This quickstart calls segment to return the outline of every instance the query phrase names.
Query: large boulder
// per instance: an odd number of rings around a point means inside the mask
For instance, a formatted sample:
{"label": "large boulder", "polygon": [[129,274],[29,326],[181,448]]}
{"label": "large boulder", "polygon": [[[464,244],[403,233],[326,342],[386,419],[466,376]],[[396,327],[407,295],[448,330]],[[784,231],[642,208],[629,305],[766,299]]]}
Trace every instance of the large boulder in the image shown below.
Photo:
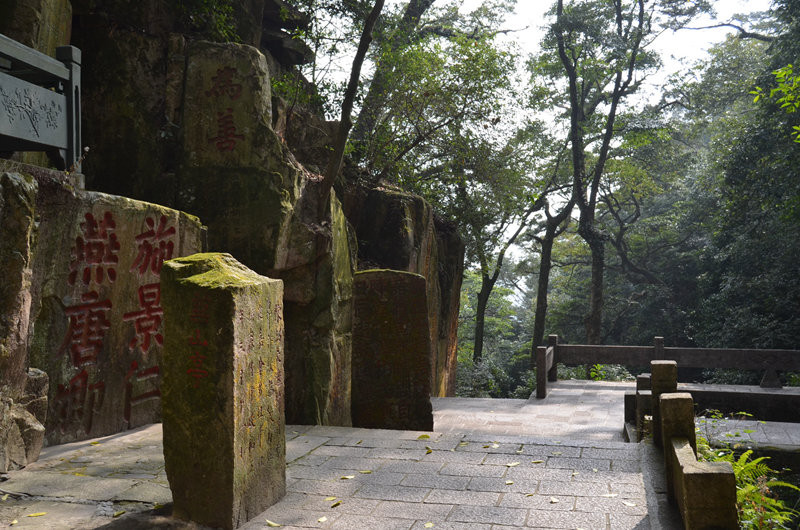
{"label": "large boulder", "polygon": [[272,129],[271,96],[267,59],[255,48],[240,45],[197,42],[189,46],[183,114],[184,130],[178,179],[180,183],[179,207],[198,214],[209,227],[209,247],[230,253],[256,273],[284,280],[286,343],[286,416],[289,423],[350,424],[350,380],[352,288],[351,232],[334,193],[323,197],[320,179],[303,168]]}
{"label": "large boulder", "polygon": [[430,342],[431,390],[434,396],[454,396],[457,346],[456,334],[464,256],[464,245],[454,228],[444,221],[436,218],[430,205],[419,196],[383,187],[369,188],[349,188],[345,203],[346,214],[356,230],[358,242],[358,269],[385,268],[416,273],[425,277],[426,281]]}
{"label": "large boulder", "polygon": [[[204,229],[196,218],[164,207],[100,193],[81,191],[62,173],[2,161],[0,165],[0,179],[4,192],[2,248],[8,248],[9,275],[3,291],[2,323],[5,328],[2,363],[7,398],[32,414],[16,414],[17,424],[45,423],[48,443],[55,444],[113,433],[160,419],[159,370],[162,340],[159,277],[162,260],[194,253],[203,248]],[[23,438],[33,435],[35,429],[20,428]],[[42,369],[48,375],[25,371],[31,366]]]}

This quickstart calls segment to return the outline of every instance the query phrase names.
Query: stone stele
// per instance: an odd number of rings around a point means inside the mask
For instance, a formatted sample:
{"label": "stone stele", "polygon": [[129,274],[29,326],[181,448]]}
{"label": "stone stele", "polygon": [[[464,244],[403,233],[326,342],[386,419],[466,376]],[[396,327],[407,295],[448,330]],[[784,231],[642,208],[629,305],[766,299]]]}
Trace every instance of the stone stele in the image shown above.
{"label": "stone stele", "polygon": [[432,406],[430,400],[431,366],[429,356],[430,349],[425,278],[417,274],[390,270],[372,270],[355,273],[354,278],[354,303],[352,375],[352,424],[357,427],[416,430],[433,430]]}
{"label": "stone stele", "polygon": [[162,405],[165,466],[173,496],[174,516],[212,527],[231,529],[240,526],[280,499],[285,493],[284,361],[283,282],[261,276],[243,266],[228,254],[206,253],[164,262],[162,278],[162,299],[165,327],[164,357],[162,363]]}

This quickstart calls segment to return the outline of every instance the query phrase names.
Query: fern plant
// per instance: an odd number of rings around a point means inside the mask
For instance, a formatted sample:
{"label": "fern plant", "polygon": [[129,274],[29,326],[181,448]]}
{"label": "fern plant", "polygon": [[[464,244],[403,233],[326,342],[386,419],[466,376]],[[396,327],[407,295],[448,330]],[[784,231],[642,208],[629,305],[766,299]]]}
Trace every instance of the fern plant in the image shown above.
{"label": "fern plant", "polygon": [[800,488],[792,484],[773,478],[778,473],[766,464],[767,457],[751,458],[753,451],[748,450],[736,457],[732,450],[713,451],[705,438],[698,437],[697,445],[699,458],[711,461],[723,461],[731,463],[737,482],[737,504],[739,512],[740,526],[747,529],[769,530],[776,529],[788,529],[800,512],[789,507],[781,500],[774,496],[772,488],[789,488],[800,492]]}

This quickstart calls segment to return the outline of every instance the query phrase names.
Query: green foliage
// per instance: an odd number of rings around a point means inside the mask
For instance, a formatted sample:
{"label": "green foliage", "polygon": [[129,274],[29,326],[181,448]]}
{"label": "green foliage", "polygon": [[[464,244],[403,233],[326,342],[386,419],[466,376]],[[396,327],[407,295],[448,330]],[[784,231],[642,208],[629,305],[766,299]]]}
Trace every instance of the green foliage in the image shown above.
{"label": "green foliage", "polygon": [[[794,74],[792,63],[773,71],[774,79],[776,86],[769,91],[769,95],[766,99],[772,100],[777,105],[787,113],[791,114],[797,111],[800,106],[800,74]],[[765,93],[762,87],[757,87],[750,93],[755,95],[754,103],[765,97]],[[795,125],[793,128],[794,141],[800,144],[800,125]]]}
{"label": "green foliage", "polygon": [[272,76],[270,79],[272,96],[284,99],[291,106],[297,105],[307,107],[314,109],[322,108],[326,105],[327,100],[321,96],[315,88],[304,81],[298,72],[289,71],[277,76]]}
{"label": "green foliage", "polygon": [[776,497],[773,489],[784,488],[800,492],[800,488],[787,482],[776,479],[777,473],[766,464],[768,457],[752,458],[753,450],[748,450],[737,456],[732,450],[715,450],[709,447],[707,440],[698,437],[698,456],[703,460],[715,462],[728,462],[732,465],[737,484],[737,503],[741,528],[756,529],[789,529],[800,512],[787,506],[784,501]]}
{"label": "green foliage", "polygon": [[235,24],[233,0],[178,0],[177,7],[182,25],[190,32],[197,33],[208,39],[223,42],[236,42],[240,41]]}

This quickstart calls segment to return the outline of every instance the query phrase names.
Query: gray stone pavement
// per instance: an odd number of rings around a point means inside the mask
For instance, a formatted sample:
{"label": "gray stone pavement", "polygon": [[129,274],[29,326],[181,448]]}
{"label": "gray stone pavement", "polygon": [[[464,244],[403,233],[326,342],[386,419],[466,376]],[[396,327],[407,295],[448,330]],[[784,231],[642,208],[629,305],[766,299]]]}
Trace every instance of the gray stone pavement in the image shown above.
{"label": "gray stone pavement", "polygon": [[[622,394],[627,385],[558,382],[546,400],[481,400],[450,398],[434,399],[435,433],[313,426],[287,426],[287,495],[283,500],[249,522],[244,528],[268,528],[268,520],[287,528],[417,529],[563,528],[614,529],[681,528],[672,511],[665,505],[663,469],[651,446],[621,443]],[[45,448],[38,462],[9,475],[9,480],[0,483],[0,526],[47,528],[200,528],[169,518],[171,497],[164,469],[159,423],[95,440]],[[775,436],[774,425],[755,422],[756,431],[734,426],[732,433],[753,438]],[[796,443],[800,424],[782,424],[783,442]],[[725,440],[727,434],[717,421],[713,426]]]}

